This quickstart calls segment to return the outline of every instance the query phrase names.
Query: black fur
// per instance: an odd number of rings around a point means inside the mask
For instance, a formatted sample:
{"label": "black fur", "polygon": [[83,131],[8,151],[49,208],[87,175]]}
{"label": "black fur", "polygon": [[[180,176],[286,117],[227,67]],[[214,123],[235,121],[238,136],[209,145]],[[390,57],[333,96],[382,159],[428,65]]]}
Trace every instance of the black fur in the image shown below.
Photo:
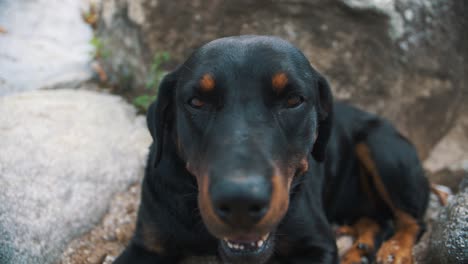
{"label": "black fur", "polygon": [[[288,211],[271,230],[274,236],[271,253],[249,261],[256,264],[274,260],[284,263],[338,263],[335,240],[330,223],[351,224],[363,216],[371,217],[384,226],[392,219],[392,212],[382,200],[370,201],[361,188],[359,175],[361,169],[355,153],[356,144],[362,142],[369,146],[383,181],[396,207],[421,220],[426,208],[429,188],[415,150],[411,144],[398,133],[388,121],[345,104],[332,102],[331,90],[325,78],[312,68],[302,53],[285,41],[273,37],[243,36],[217,40],[200,48],[181,66],[165,77],[160,86],[158,98],[148,111],[148,126],[154,141],[151,147],[142,188],[142,196],[135,236],[115,263],[178,263],[181,259],[191,256],[216,255],[220,252],[219,243],[210,225],[201,219],[197,198],[199,187],[194,172],[207,167],[210,181],[217,182],[239,168],[249,172],[262,173],[269,179],[271,171],[268,166],[274,161],[280,164],[298,164],[300,156],[308,161],[308,170],[303,173],[296,172],[291,184]],[[288,75],[288,92],[279,96],[270,92],[271,86],[270,76],[278,71],[286,71]],[[207,72],[213,74],[217,86],[209,94],[200,95],[192,90],[200,76]],[[284,103],[290,93],[303,95],[304,102],[296,107],[285,107]],[[194,109],[188,103],[194,93],[208,103],[201,109]],[[249,263],[244,260],[224,259],[233,263]],[[162,250],[154,249],[156,243]]]}

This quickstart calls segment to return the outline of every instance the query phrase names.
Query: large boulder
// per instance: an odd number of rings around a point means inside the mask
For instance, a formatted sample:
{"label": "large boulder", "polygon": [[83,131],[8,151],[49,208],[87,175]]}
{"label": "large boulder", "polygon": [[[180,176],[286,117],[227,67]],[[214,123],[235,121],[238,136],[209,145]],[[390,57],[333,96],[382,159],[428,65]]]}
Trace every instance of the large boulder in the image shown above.
{"label": "large boulder", "polygon": [[98,34],[111,54],[105,61],[105,66],[110,75],[119,76],[125,75],[125,80],[133,80],[133,87],[142,87],[147,78],[153,54],[163,51],[169,51],[175,64],[179,63],[201,44],[221,36],[247,34],[268,34],[280,36],[294,43],[301,49],[317,68],[328,76],[337,98],[349,100],[371,111],[379,113],[394,121],[397,125],[417,146],[422,158],[426,158],[431,149],[452,127],[458,116],[464,113],[459,107],[467,100],[468,80],[466,66],[468,55],[468,34],[466,34],[468,5],[466,1],[452,0],[391,0],[387,1],[369,0],[362,1],[352,0],[249,0],[227,1],[222,0],[170,1],[142,0],[103,0],[101,18],[98,28]]}
{"label": "large boulder", "polygon": [[459,264],[468,263],[468,174],[467,174],[461,184],[459,193],[455,195],[449,205],[441,211],[432,228],[432,232],[428,254],[428,264]]}
{"label": "large boulder", "polygon": [[90,62],[92,58],[93,47],[91,41],[93,34],[91,27],[85,23],[81,15],[85,2],[90,0],[29,0],[25,1],[9,0],[0,0],[0,96],[13,93],[61,85],[72,86],[92,77]]}
{"label": "large boulder", "polygon": [[[428,158],[425,160],[424,164],[426,169],[432,172],[439,171],[447,167],[451,170],[463,170],[468,171],[468,114],[459,116],[455,121],[454,125],[440,141],[435,146],[431,151]],[[464,113],[468,113],[468,106],[465,100],[465,107]]]}
{"label": "large boulder", "polygon": [[138,181],[142,175],[148,148],[151,141],[143,117],[136,116],[135,109],[117,96],[88,91],[72,90],[41,90],[0,97],[0,264],[33,263],[55,263],[68,241],[92,228],[106,212],[113,194],[127,189],[129,185]]}

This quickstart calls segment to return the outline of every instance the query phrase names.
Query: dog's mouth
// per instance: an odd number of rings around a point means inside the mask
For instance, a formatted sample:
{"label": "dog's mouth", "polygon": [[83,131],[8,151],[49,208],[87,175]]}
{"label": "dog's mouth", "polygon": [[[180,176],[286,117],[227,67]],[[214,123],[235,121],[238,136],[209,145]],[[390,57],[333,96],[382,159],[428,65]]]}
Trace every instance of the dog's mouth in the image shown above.
{"label": "dog's mouth", "polygon": [[223,239],[222,243],[224,243],[227,247],[228,249],[234,253],[253,253],[262,251],[266,245],[266,241],[267,241],[269,237],[269,233],[258,239],[239,238],[237,239],[226,239],[228,238]]}
{"label": "dog's mouth", "polygon": [[221,255],[226,263],[262,263],[266,261],[270,256],[273,251],[273,241],[271,233],[261,236],[241,236],[229,238],[225,238],[220,241],[220,250]]}

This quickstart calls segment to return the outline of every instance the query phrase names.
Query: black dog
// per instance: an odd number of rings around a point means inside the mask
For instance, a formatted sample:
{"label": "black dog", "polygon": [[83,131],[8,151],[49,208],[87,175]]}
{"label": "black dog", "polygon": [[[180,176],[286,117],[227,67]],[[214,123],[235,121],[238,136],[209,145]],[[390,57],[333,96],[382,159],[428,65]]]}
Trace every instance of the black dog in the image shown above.
{"label": "black dog", "polygon": [[143,185],[142,197],[135,234],[130,244],[115,263],[177,263],[188,256],[217,255],[226,263],[339,263],[334,235],[329,223],[344,225],[338,230],[356,236],[356,243],[341,259],[341,263],[361,263],[362,258],[376,258],[378,263],[412,263],[411,249],[424,227],[421,220],[427,205],[429,187],[416,153],[412,145],[385,120],[343,104],[333,104],[331,91],[327,82],[310,64],[301,52],[286,41],[274,37],[242,36],[216,40],[201,47],[182,65],[166,76],[160,85],[158,99],[150,106],[147,122],[154,141],[151,147]]}

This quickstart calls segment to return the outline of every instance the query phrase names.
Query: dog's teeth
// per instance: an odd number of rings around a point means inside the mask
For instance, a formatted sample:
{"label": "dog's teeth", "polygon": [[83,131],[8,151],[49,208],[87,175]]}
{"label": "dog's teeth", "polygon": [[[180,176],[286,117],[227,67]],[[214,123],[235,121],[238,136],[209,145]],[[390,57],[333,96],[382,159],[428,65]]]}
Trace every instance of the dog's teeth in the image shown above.
{"label": "dog's teeth", "polygon": [[[230,242],[229,240],[225,239],[223,239],[226,243],[227,246],[232,249],[239,250],[255,250],[262,247],[265,243],[266,241],[266,239],[261,239],[257,241],[248,243],[239,243]],[[266,235],[262,237],[264,238],[268,236],[269,235]]]}

